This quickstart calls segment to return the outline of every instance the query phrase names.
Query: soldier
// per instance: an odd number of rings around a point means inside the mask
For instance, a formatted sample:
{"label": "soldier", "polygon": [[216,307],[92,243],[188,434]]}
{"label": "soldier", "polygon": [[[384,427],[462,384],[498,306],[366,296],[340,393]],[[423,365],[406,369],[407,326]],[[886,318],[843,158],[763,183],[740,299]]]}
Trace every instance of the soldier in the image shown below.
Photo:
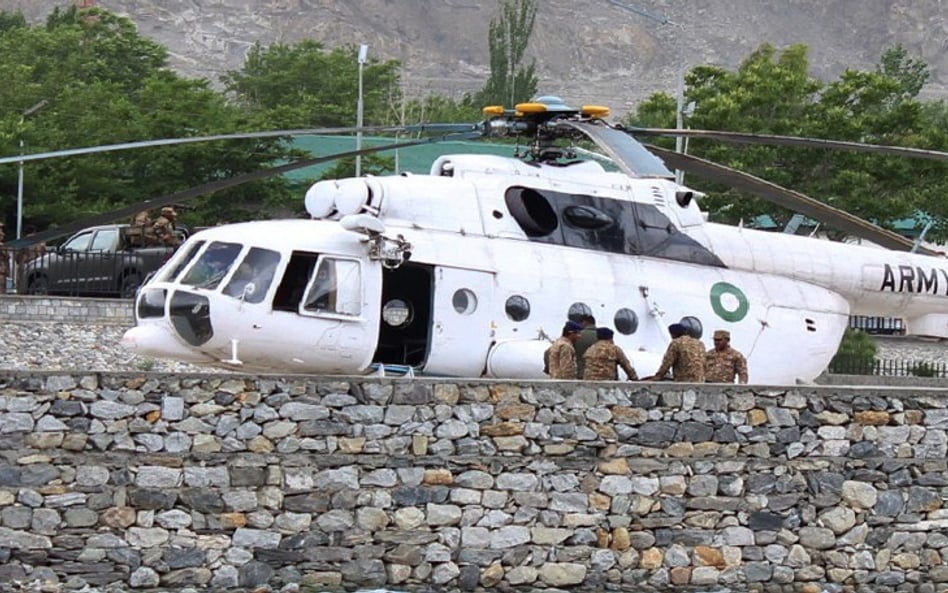
{"label": "soldier", "polygon": [[126,242],[129,246],[136,247],[141,247],[156,244],[152,228],[153,224],[149,211],[145,210],[136,214],[129,225],[125,230]]}
{"label": "soldier", "polygon": [[587,349],[584,355],[584,370],[583,379],[594,381],[618,381],[617,366],[621,366],[627,376],[628,380],[633,381],[638,379],[636,372],[622,349],[613,342],[614,333],[611,329],[603,327],[596,330],[598,341]]}
{"label": "soldier", "polygon": [[670,368],[675,382],[704,382],[705,378],[704,363],[705,355],[704,348],[700,341],[687,334],[687,329],[684,325],[676,323],[667,327],[672,339],[667,349],[659,369],[654,375],[645,378],[645,380],[661,380]]}
{"label": "soldier", "polygon": [[748,384],[748,375],[746,359],[741,353],[730,346],[730,333],[725,330],[716,330],[713,335],[714,347],[706,352],[705,359],[705,378],[706,382],[733,383],[736,376],[740,384]]}
{"label": "soldier", "polygon": [[574,380],[578,378],[574,344],[578,339],[583,326],[572,321],[567,321],[563,328],[561,337],[556,340],[547,351],[549,375],[554,379]]}
{"label": "soldier", "polygon": [[160,245],[176,247],[180,242],[175,231],[175,225],[177,214],[173,207],[167,206],[161,209],[161,216],[156,220],[152,226],[155,238]]}
{"label": "soldier", "polygon": [[580,379],[584,377],[584,355],[588,348],[597,342],[596,323],[594,316],[590,315],[581,315],[579,321],[583,328],[578,339],[574,345],[577,361],[577,375]]}

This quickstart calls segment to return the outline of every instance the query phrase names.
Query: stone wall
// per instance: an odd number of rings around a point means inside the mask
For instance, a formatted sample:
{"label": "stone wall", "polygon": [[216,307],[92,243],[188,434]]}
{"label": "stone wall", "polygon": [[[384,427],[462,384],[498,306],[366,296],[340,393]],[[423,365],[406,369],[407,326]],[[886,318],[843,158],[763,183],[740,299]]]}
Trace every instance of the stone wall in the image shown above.
{"label": "stone wall", "polygon": [[134,324],[133,301],[129,299],[85,298],[72,298],[6,294],[0,297],[0,321],[81,322],[99,325],[119,325],[130,326]]}
{"label": "stone wall", "polygon": [[0,380],[0,581],[75,588],[113,584],[126,588],[232,587],[395,588],[555,587],[597,591],[618,585],[632,590],[901,591],[948,590],[948,512],[942,508],[948,489],[948,399],[944,390],[810,387],[775,389],[650,384],[511,383],[479,381],[192,376],[27,374],[6,372]]}

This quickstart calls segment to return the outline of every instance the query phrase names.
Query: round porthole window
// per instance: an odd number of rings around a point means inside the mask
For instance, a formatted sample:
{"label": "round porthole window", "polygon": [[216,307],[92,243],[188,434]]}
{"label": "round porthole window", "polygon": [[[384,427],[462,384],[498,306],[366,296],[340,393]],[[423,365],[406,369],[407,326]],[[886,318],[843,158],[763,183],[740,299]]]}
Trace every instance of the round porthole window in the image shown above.
{"label": "round porthole window", "polygon": [[452,298],[452,304],[456,312],[463,315],[470,315],[477,309],[477,299],[474,293],[468,289],[459,289],[454,294]]}
{"label": "round porthole window", "polygon": [[508,317],[514,321],[522,321],[528,318],[530,313],[530,306],[529,302],[525,297],[518,295],[513,295],[506,300],[505,307],[505,311]]}
{"label": "round porthole window", "polygon": [[592,310],[587,304],[580,302],[576,302],[569,307],[567,316],[569,320],[577,323],[581,322],[583,317],[592,316]]}
{"label": "round porthole window", "polygon": [[634,333],[637,331],[638,321],[636,313],[630,309],[624,308],[617,311],[614,318],[614,324],[618,332],[625,335],[629,335]]}
{"label": "round porthole window", "polygon": [[382,313],[382,317],[385,323],[393,327],[403,327],[411,323],[412,319],[412,309],[409,303],[401,299],[392,299],[383,306]]}
{"label": "round porthole window", "polygon": [[688,335],[696,339],[701,339],[703,332],[703,325],[697,317],[687,316],[681,319],[679,323],[686,328]]}

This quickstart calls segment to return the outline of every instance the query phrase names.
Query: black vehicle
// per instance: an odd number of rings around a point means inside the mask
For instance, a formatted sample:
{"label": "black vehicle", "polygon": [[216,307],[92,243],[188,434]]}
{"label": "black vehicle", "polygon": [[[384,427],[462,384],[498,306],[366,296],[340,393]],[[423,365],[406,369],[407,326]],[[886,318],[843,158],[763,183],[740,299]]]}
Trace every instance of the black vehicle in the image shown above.
{"label": "black vehicle", "polygon": [[[71,237],[60,246],[26,263],[18,273],[17,292],[21,294],[45,295],[43,294],[132,297],[148,275],[155,271],[173,254],[175,247],[163,246],[134,246],[129,243],[125,224],[97,226],[82,230]],[[176,231],[182,241],[188,237],[187,230],[179,227]]]}

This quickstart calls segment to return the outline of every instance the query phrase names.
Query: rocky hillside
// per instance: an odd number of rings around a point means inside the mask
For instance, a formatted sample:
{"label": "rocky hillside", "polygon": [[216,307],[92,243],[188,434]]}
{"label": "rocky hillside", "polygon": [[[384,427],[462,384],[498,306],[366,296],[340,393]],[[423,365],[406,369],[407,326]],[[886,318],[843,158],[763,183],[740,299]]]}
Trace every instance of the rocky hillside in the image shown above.
{"label": "rocky hillside", "polygon": [[[847,67],[870,68],[884,49],[899,42],[931,66],[934,78],[926,91],[930,96],[948,96],[948,15],[943,0],[782,0],[774,3],[755,0],[587,0],[541,0],[531,52],[537,61],[542,92],[559,94],[572,103],[608,104],[617,112],[626,112],[640,99],[657,90],[673,91],[680,71],[704,62],[732,68],[764,41],[783,46],[795,43],[809,44],[815,74],[832,78]],[[143,33],[170,47],[174,66],[184,73],[217,81],[218,73],[240,67],[247,48],[254,43],[291,42],[306,38],[319,39],[328,46],[367,43],[373,56],[399,59],[405,66],[405,92],[413,96],[434,92],[457,95],[480,88],[488,71],[487,30],[500,2],[495,0],[98,0],[99,5],[134,19]],[[0,9],[22,11],[31,19],[41,19],[55,6],[68,6],[69,0],[0,0]]]}

